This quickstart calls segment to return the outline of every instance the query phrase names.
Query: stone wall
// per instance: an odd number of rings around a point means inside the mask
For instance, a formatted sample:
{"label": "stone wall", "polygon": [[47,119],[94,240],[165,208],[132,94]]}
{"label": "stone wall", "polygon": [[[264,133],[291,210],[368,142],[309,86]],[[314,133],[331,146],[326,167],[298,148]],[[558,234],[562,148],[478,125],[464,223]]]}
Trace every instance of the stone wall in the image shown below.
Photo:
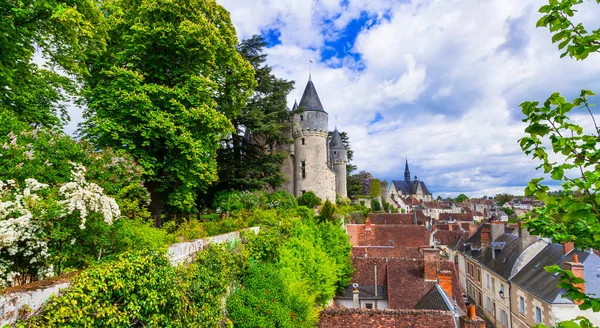
{"label": "stone wall", "polygon": [[[0,292],[0,327],[15,323],[18,318],[28,313],[35,313],[40,311],[52,295],[59,295],[61,291],[69,287],[72,274],[64,276],[6,289]],[[168,256],[173,265],[185,262],[190,262],[194,257],[197,252],[203,250],[206,245],[211,244],[218,244],[228,242],[232,242],[240,239],[240,232],[236,231],[207,238],[174,244],[168,247]],[[258,234],[260,227],[253,227],[248,229]]]}
{"label": "stone wall", "polygon": [[400,310],[376,310],[354,309],[330,308],[321,312],[320,321],[318,327],[322,328],[347,327],[375,327],[428,328],[456,328],[456,323],[452,312],[448,311],[426,310],[416,310],[412,309]]}

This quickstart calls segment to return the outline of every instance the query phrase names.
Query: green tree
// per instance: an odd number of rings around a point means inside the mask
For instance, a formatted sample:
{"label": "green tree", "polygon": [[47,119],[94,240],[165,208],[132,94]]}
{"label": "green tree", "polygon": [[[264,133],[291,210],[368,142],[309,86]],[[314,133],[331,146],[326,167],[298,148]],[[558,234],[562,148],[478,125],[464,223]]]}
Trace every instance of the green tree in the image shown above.
{"label": "green tree", "polygon": [[146,185],[151,194],[151,210],[156,226],[160,225],[160,213],[165,205],[179,212],[194,211],[197,192],[206,190],[217,178],[216,152],[222,139],[234,130],[228,118],[234,118],[244,105],[255,84],[252,68],[236,50],[237,39],[228,12],[214,1],[193,0],[184,2],[174,2],[162,0],[140,1],[110,0],[100,3],[109,27],[109,40],[105,51],[90,52],[90,74],[85,81],[86,120],[83,125],[83,135],[88,137],[99,147],[109,146],[127,150],[143,168]]}
{"label": "green tree", "polygon": [[[78,79],[87,73],[85,52],[103,46],[105,33],[102,15],[95,1],[85,0],[25,0],[23,1],[1,1],[0,10],[0,111],[8,111],[17,115],[19,119],[30,124],[48,126],[57,126],[65,122],[68,118],[65,101],[76,92],[76,83],[60,71]],[[41,55],[46,65],[39,65],[32,60],[36,52]]]}
{"label": "green tree", "polygon": [[225,146],[218,150],[219,183],[215,186],[214,190],[245,189],[262,189],[267,186],[275,188],[281,185],[285,178],[281,171],[283,159],[289,154],[282,149],[292,141],[287,135],[291,129],[291,119],[293,112],[287,109],[286,97],[293,88],[294,82],[279,78],[272,74],[272,67],[267,65],[264,50],[266,43],[262,37],[256,35],[241,42],[237,48],[242,57],[250,63],[254,69],[257,85],[247,103],[231,121],[234,127],[235,132],[229,135],[223,142]]}
{"label": "green tree", "polygon": [[[553,93],[543,104],[533,101],[528,101],[521,104],[522,111],[525,116],[523,121],[527,123],[526,134],[519,142],[523,152],[542,162],[538,168],[560,183],[563,190],[562,196],[548,193],[549,187],[542,184],[544,177],[532,179],[525,191],[526,196],[535,196],[546,203],[545,207],[539,208],[525,217],[525,225],[532,233],[552,238],[556,243],[573,242],[577,248],[600,248],[600,198],[598,194],[600,187],[599,153],[600,133],[588,99],[595,94],[588,90],[583,90],[571,103],[558,93]],[[589,54],[600,52],[600,29],[589,32],[580,24],[575,25],[571,20],[576,12],[575,6],[581,4],[584,0],[550,0],[548,5],[543,5],[539,11],[544,15],[537,23],[537,27],[546,26],[553,33],[552,42],[559,42],[558,49],[566,49],[561,58],[567,55],[578,60],[586,59]],[[581,301],[580,309],[591,309],[596,312],[600,310],[600,299],[591,297],[580,291],[575,285],[584,281],[573,276],[572,272],[562,270],[559,266],[546,267],[547,271],[561,273],[559,288],[564,288],[567,292],[568,297],[574,301]],[[593,131],[584,132],[584,128],[569,117],[572,111],[581,112],[588,115]],[[589,323],[584,317],[579,324],[586,327]],[[548,144],[551,145],[552,156],[549,156]]]}
{"label": "green tree", "polygon": [[369,194],[371,198],[375,198],[381,196],[381,181],[378,179],[373,179],[371,182],[369,189]]}
{"label": "green tree", "polygon": [[379,201],[375,199],[372,199],[371,202],[371,208],[373,212],[380,212],[381,210],[381,205]]}
{"label": "green tree", "polygon": [[511,201],[515,196],[511,194],[503,193],[501,194],[497,194],[494,198],[498,205],[503,205],[506,203]]}
{"label": "green tree", "polygon": [[461,194],[457,196],[455,200],[456,202],[461,203],[466,200],[470,198],[464,194]]}

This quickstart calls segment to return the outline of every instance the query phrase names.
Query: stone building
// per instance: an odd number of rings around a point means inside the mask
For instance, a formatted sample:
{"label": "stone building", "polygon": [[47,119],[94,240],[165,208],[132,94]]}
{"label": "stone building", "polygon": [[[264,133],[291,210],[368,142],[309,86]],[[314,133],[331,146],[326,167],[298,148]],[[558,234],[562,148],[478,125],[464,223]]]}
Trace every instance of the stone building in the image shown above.
{"label": "stone building", "polygon": [[411,177],[408,162],[406,160],[404,176],[404,180],[392,180],[388,193],[390,199],[394,200],[397,203],[401,203],[402,198],[414,197],[420,201],[427,202],[433,202],[433,197],[427,188],[424,182],[418,180],[417,175],[411,182]]}
{"label": "stone building", "polygon": [[297,197],[308,191],[312,191],[323,200],[328,199],[335,202],[336,196],[347,197],[346,178],[347,150],[344,145],[340,134],[336,127],[331,137],[328,137],[328,114],[324,109],[310,76],[299,104],[295,103],[293,109],[304,109],[301,113],[293,115],[291,137],[294,143],[288,146],[289,155],[284,162],[282,167],[286,180],[281,189],[285,190]]}

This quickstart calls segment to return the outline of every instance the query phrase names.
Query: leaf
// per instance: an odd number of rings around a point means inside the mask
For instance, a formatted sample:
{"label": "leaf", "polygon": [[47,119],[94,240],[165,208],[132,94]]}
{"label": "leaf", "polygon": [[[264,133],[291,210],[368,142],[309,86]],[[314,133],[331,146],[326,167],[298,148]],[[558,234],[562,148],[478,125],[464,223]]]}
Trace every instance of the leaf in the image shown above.
{"label": "leaf", "polygon": [[543,136],[547,134],[550,130],[548,126],[544,124],[534,123],[525,129],[525,132],[535,135]]}

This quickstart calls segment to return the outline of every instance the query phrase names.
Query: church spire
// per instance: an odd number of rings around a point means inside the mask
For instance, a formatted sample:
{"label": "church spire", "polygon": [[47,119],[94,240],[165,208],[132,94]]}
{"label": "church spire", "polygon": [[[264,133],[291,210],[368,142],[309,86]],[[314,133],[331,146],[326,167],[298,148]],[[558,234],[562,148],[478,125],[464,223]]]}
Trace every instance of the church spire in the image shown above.
{"label": "church spire", "polygon": [[296,110],[298,107],[297,101],[296,99],[292,108],[292,111]]}
{"label": "church spire", "polygon": [[404,177],[405,181],[408,182],[410,181],[410,172],[407,159],[406,160],[405,166]]}

